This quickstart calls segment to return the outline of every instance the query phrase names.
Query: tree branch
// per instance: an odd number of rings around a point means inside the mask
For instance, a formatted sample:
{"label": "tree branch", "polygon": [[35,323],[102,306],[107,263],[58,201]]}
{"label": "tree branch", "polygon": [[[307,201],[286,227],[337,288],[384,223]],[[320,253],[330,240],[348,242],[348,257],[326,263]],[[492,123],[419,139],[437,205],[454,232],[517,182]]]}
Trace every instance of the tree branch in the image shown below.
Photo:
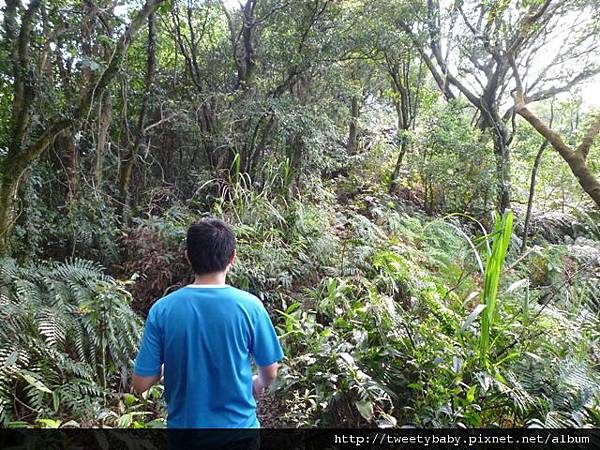
{"label": "tree branch", "polygon": [[443,78],[430,56],[423,50],[423,46],[419,41],[416,36],[410,28],[404,21],[399,20],[398,25],[408,36],[419,53],[422,59],[426,64],[436,83],[448,101],[454,100],[456,97],[450,88],[447,83],[445,83]]}
{"label": "tree branch", "polygon": [[526,103],[544,100],[554,96],[560,93],[568,91],[579,83],[600,74],[600,66],[592,69],[585,70],[577,75],[573,78],[561,86],[552,87],[532,94],[527,96]]}
{"label": "tree branch", "polygon": [[591,147],[596,137],[600,132],[600,114],[597,114],[594,121],[586,133],[582,141],[577,149],[577,152],[580,153],[584,160],[587,159],[588,154]]}
{"label": "tree branch", "polygon": [[123,58],[130,44],[138,31],[148,18],[164,0],[149,0],[136,15],[119,40],[116,46],[108,66],[103,73],[96,84],[88,89],[83,96],[71,119],[64,119],[59,114],[50,121],[51,125],[46,128],[39,137],[26,147],[13,150],[13,157],[19,160],[19,166],[26,168],[29,162],[38,157],[47,147],[59,133],[73,125],[84,117],[92,104],[95,96],[100,96],[110,82],[114,77]]}
{"label": "tree branch", "polygon": [[75,119],[80,119],[86,114],[96,95],[100,95],[112,80],[117,72],[118,68],[135,36],[139,30],[146,22],[148,18],[164,0],[147,0],[142,9],[138,12],[125,31],[117,43],[108,66],[104,71],[95,86],[84,95],[75,114]]}
{"label": "tree branch", "polygon": [[574,153],[571,149],[562,139],[558,133],[554,131],[549,127],[530,110],[527,108],[522,91],[517,90],[515,97],[515,111],[531,124],[542,136],[544,136],[566,161],[572,158]]}

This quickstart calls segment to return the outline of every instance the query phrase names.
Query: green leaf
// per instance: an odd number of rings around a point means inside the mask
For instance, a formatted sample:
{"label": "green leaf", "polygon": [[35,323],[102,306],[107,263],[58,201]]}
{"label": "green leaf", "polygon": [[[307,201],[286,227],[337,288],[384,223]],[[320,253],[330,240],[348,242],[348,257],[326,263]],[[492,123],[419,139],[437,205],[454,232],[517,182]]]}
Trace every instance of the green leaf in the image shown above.
{"label": "green leaf", "polygon": [[73,420],[69,420],[69,421],[62,424],[61,428],[79,428],[81,427],[79,423],[77,421]]}
{"label": "green leaf", "polygon": [[529,281],[528,277],[523,279],[519,280],[510,284],[508,288],[505,290],[505,294],[507,294],[513,291],[520,289],[520,288],[529,286]]}
{"label": "green leaf", "polygon": [[48,428],[55,429],[59,428],[62,422],[59,420],[45,418],[43,419],[36,419],[36,422],[42,425],[45,425],[41,428]]}
{"label": "green leaf", "polygon": [[3,368],[8,367],[13,365],[17,362],[18,356],[18,355],[17,351],[15,351],[11,353],[2,365]]}
{"label": "green leaf", "polygon": [[369,420],[373,417],[373,407],[372,402],[366,399],[362,400],[360,400],[355,402],[357,408],[360,414],[364,419]]}
{"label": "green leaf", "polygon": [[23,421],[11,421],[13,422],[8,422],[6,425],[7,428],[33,428],[33,427],[30,423]]}
{"label": "green leaf", "polygon": [[488,306],[484,304],[480,304],[475,308],[474,308],[465,321],[462,327],[461,328],[461,333],[468,329],[470,326],[481,313],[481,312]]}
{"label": "green leaf", "polygon": [[83,58],[80,63],[80,64],[82,68],[86,68],[92,71],[99,71],[103,68],[102,64],[88,58]]}
{"label": "green leaf", "polygon": [[151,421],[147,423],[146,422],[146,427],[149,428],[166,428],[166,424],[165,424],[164,420],[160,419],[155,419]]}
{"label": "green leaf", "polygon": [[57,392],[53,392],[52,394],[53,400],[53,408],[54,412],[58,412],[58,410],[60,406],[60,398],[58,393]]}
{"label": "green leaf", "polygon": [[113,41],[109,36],[105,35],[99,35],[97,39],[98,43],[109,45],[113,45]]}
{"label": "green leaf", "polygon": [[117,426],[120,428],[128,428],[131,424],[133,420],[133,419],[132,415],[128,413],[121,416],[117,422]]}
{"label": "green leaf", "polygon": [[125,403],[125,405],[129,407],[137,403],[138,399],[134,395],[127,393],[125,393],[123,397],[123,399]]}
{"label": "green leaf", "polygon": [[341,352],[339,355],[340,358],[344,360],[348,365],[348,366],[353,367],[355,366],[355,362],[354,359],[349,353],[345,352]]}
{"label": "green leaf", "polygon": [[468,390],[466,396],[466,400],[468,403],[472,403],[474,401],[475,397],[476,389],[476,385],[472,385]]}
{"label": "green leaf", "polygon": [[25,373],[21,373],[21,375],[25,380],[30,385],[43,392],[47,393],[52,394],[52,391],[40,381],[36,379],[32,376]]}

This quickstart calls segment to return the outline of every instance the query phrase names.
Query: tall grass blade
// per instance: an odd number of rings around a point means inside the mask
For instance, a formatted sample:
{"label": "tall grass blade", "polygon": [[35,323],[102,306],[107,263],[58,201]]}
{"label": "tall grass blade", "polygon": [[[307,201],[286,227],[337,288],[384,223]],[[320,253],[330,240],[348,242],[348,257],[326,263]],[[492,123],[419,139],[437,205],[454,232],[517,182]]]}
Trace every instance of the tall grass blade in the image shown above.
{"label": "tall grass blade", "polygon": [[486,262],[484,290],[482,296],[482,302],[486,307],[481,317],[481,326],[480,347],[482,363],[485,367],[489,366],[490,360],[489,356],[490,346],[490,331],[493,324],[496,313],[496,307],[498,288],[501,273],[507,253],[513,226],[513,216],[512,211],[508,210],[501,215],[497,214],[494,231],[491,235],[492,241],[492,248]]}

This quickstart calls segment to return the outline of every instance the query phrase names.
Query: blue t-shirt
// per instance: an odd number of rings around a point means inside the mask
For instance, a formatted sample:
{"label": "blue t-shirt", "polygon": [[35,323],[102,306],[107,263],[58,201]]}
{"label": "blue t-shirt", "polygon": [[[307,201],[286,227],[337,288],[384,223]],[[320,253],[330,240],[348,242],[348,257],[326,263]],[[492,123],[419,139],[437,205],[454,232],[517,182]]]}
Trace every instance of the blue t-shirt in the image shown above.
{"label": "blue t-shirt", "polygon": [[256,403],[252,393],[252,371],[250,354],[258,366],[268,366],[282,359],[283,353],[271,321],[261,301],[247,292],[228,286],[188,285],[158,300],[151,308],[146,322],[140,350],[135,362],[134,373],[143,376],[157,375],[163,363],[165,394],[168,407],[168,428],[255,428],[260,426],[256,414]]}

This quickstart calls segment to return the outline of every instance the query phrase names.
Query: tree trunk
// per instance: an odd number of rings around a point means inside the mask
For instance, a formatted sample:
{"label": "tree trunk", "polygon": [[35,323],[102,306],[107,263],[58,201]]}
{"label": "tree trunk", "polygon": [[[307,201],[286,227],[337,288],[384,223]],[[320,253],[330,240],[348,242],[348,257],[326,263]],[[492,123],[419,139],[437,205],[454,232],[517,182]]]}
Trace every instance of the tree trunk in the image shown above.
{"label": "tree trunk", "polygon": [[294,190],[299,184],[302,173],[302,166],[304,145],[304,141],[301,132],[297,132],[294,136],[290,143],[289,141],[288,148],[289,174],[287,181],[287,197],[288,199],[293,197]]}
{"label": "tree trunk", "polygon": [[502,119],[499,115],[493,100],[494,96],[482,96],[476,105],[480,112],[480,115],[477,126],[481,131],[490,133],[493,141],[496,166],[496,182],[497,190],[496,195],[497,201],[497,208],[502,212],[510,208],[511,196],[510,141],[508,135],[509,133]]}
{"label": "tree trunk", "polygon": [[72,123],[70,120],[62,120],[51,125],[35,142],[24,148],[11,147],[1,163],[0,175],[0,254],[5,253],[8,248],[9,238],[14,223],[12,218],[13,208],[13,202],[17,194],[20,183],[27,169],[33,160],[37,159],[42,152],[46,149],[58,134],[70,127]]}
{"label": "tree trunk", "polygon": [[[549,143],[549,142],[546,138],[538,150],[532,169],[528,201],[522,242],[521,252],[525,251],[527,244],[530,220],[533,208],[533,201],[535,193],[537,172],[541,163],[543,154]],[[551,102],[551,110],[549,122],[549,127],[551,127],[554,119],[554,101]]]}
{"label": "tree trunk", "polygon": [[349,131],[347,145],[347,149],[350,154],[355,153],[357,149],[357,129],[359,114],[359,102],[357,97],[353,95],[351,102],[351,106],[349,127]]}
{"label": "tree trunk", "polygon": [[19,184],[19,181],[24,172],[16,173],[11,172],[9,168],[10,164],[2,164],[3,167],[1,179],[0,200],[0,244],[4,252],[8,248],[9,244],[10,231],[12,230],[12,213],[13,201],[16,196]]}
{"label": "tree trunk", "polygon": [[598,180],[587,166],[585,161],[580,155],[575,152],[567,157],[563,157],[569,166],[573,174],[574,174],[583,190],[588,194],[595,203],[597,207],[600,207],[600,183]]}
{"label": "tree trunk", "polygon": [[112,119],[112,100],[110,92],[106,91],[103,95],[100,102],[100,108],[98,124],[98,134],[96,150],[93,163],[93,173],[95,185],[99,187],[102,183],[103,179],[103,171],[104,159],[108,138],[108,134]]}
{"label": "tree trunk", "polygon": [[398,176],[404,157],[408,150],[409,145],[409,141],[407,136],[403,135],[400,138],[401,146],[395,166],[391,176],[388,192],[391,193],[396,189]]}
{"label": "tree trunk", "polygon": [[[32,0],[22,21],[18,40],[13,43],[13,58],[16,69],[13,84],[14,97],[12,106],[11,127],[13,133],[8,152],[1,163],[0,188],[0,253],[6,253],[13,222],[13,202],[18,190],[20,182],[30,164],[39,157],[60,133],[71,127],[87,114],[95,99],[102,94],[114,77],[120,64],[137,32],[147,18],[164,0],[148,0],[132,20],[117,42],[107,67],[96,82],[84,88],[79,103],[73,112],[71,119],[64,119],[64,111],[49,120],[49,124],[32,143],[25,144],[28,121],[35,92],[30,82],[23,78],[23,74],[30,74],[28,51],[30,34],[33,27],[33,20],[40,2]],[[11,22],[15,8],[16,2],[12,2],[6,6],[9,22],[5,27],[12,33],[15,24]]]}
{"label": "tree trunk", "polygon": [[154,15],[153,13],[148,16],[147,22],[148,26],[147,67],[145,81],[145,88],[139,115],[138,120],[138,128],[136,137],[132,147],[131,146],[121,164],[121,169],[119,179],[119,189],[123,206],[123,213],[128,208],[130,201],[130,184],[134,165],[138,150],[145,136],[145,125],[149,99],[154,75],[155,61],[155,38]]}
{"label": "tree trunk", "polygon": [[497,206],[501,213],[510,208],[511,198],[511,182],[510,159],[510,151],[505,135],[502,130],[497,130],[498,126],[503,128],[503,125],[496,125],[495,129],[492,130],[493,135],[495,158],[496,156],[497,184],[498,188],[497,197]]}
{"label": "tree trunk", "polygon": [[65,165],[68,188],[67,203],[69,207],[72,206],[77,196],[79,188],[79,155],[75,137],[71,130],[65,130],[56,137],[54,145],[59,155],[65,155]]}
{"label": "tree trunk", "polygon": [[521,252],[522,252],[526,249],[530,220],[533,208],[533,201],[535,192],[536,184],[536,178],[539,167],[541,163],[543,154],[548,145],[548,141],[546,139],[537,152],[533,167],[532,168],[529,195],[527,204],[527,208],[522,241]]}
{"label": "tree trunk", "polygon": [[593,123],[584,136],[578,148],[572,148],[563,141],[559,134],[554,131],[526,107],[524,96],[522,90],[518,90],[516,94],[515,105],[515,111],[531,124],[542,136],[546,138],[553,147],[568,165],[571,171],[578,181],[583,190],[588,194],[598,207],[600,207],[600,182],[586,163],[587,157],[594,140],[600,131],[600,114],[597,115]]}

